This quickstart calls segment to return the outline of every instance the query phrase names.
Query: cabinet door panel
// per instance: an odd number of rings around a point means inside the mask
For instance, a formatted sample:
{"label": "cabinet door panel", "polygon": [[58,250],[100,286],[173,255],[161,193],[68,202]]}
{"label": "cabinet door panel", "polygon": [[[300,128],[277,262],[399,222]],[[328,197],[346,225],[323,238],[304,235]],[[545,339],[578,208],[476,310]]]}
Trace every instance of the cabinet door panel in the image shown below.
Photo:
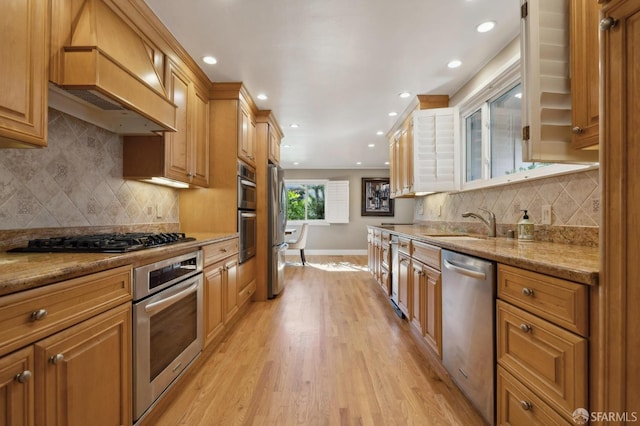
{"label": "cabinet door panel", "polygon": [[0,147],[42,147],[47,145],[47,113],[48,91],[47,81],[48,45],[48,2],[40,0],[17,1],[3,2],[3,9],[0,15],[0,27],[3,33],[3,41],[0,45],[0,72],[0,142]]}
{"label": "cabinet door panel", "polygon": [[189,151],[188,140],[189,136],[188,119],[189,81],[175,65],[170,64],[169,68],[168,87],[171,99],[177,107],[175,124],[177,131],[164,133],[167,140],[166,147],[166,175],[171,178],[184,182],[188,182],[189,169],[188,158],[190,154]]}
{"label": "cabinet door panel", "polygon": [[226,281],[224,289],[226,293],[225,320],[225,324],[229,322],[235,315],[238,311],[238,273],[237,275],[238,264],[237,257],[225,261]]}
{"label": "cabinet door panel", "polygon": [[425,266],[424,276],[421,291],[425,293],[424,300],[425,307],[424,310],[424,336],[426,341],[438,356],[442,357],[442,296],[441,273],[435,269]]}
{"label": "cabinet door panel", "polygon": [[0,425],[5,426],[26,426],[34,424],[34,378],[32,377],[22,383],[17,379],[17,375],[24,374],[28,370],[33,376],[34,368],[34,364],[33,345],[10,354],[0,359]]}
{"label": "cabinet door panel", "polygon": [[398,275],[399,273],[398,290],[398,306],[403,313],[410,319],[410,296],[411,262],[410,258],[402,253],[399,253],[399,268]]}
{"label": "cabinet door panel", "polygon": [[224,264],[221,264],[210,267],[205,270],[203,292],[204,301],[203,305],[204,309],[204,325],[205,347],[216,337],[223,327],[223,294],[222,290],[223,286],[223,282]]}
{"label": "cabinet door panel", "polygon": [[[43,340],[35,344],[36,370],[36,406],[41,407],[37,412],[37,425],[102,425],[107,426],[132,424],[131,389],[131,353],[131,304],[125,304]],[[60,354],[62,359],[54,361]]]}
{"label": "cabinet door panel", "polygon": [[206,95],[195,90],[192,97],[193,101],[191,120],[192,118],[192,123],[191,127],[192,131],[192,164],[190,167],[192,175],[192,184],[208,188],[209,182],[209,104]]}

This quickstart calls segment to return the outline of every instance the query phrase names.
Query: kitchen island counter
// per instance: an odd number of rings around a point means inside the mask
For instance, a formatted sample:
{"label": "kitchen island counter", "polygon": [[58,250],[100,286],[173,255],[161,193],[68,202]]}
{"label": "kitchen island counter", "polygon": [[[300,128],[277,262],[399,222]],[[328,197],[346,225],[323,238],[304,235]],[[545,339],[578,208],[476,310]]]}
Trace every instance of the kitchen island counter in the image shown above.
{"label": "kitchen island counter", "polygon": [[189,233],[188,237],[196,238],[195,241],[182,242],[163,246],[124,253],[22,253],[0,252],[0,296],[46,285],[96,272],[130,264],[135,266],[151,262],[155,259],[164,258],[199,248],[205,245],[237,237],[238,233]]}
{"label": "kitchen island counter", "polygon": [[488,237],[481,235],[472,235],[449,233],[428,228],[422,225],[391,225],[371,226],[402,236],[451,250],[513,266],[589,285],[598,285],[600,257],[598,247],[594,247],[538,241],[524,242],[503,237]]}

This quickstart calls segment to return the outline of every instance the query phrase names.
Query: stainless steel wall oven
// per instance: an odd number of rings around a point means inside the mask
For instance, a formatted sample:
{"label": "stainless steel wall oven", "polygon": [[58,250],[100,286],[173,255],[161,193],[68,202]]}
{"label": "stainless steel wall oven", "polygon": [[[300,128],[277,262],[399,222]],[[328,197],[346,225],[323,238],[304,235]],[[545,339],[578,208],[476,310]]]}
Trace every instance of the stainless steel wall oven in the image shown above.
{"label": "stainless steel wall oven", "polygon": [[133,379],[134,419],[138,421],[172,383],[202,351],[203,343],[203,329],[202,322],[203,312],[202,291],[203,281],[202,274],[203,264],[201,250],[189,253],[140,267],[134,269],[133,338]]}
{"label": "stainless steel wall oven", "polygon": [[255,169],[239,160],[238,165],[238,216],[237,227],[239,234],[239,264],[255,256],[257,247],[257,219],[255,210],[257,201],[256,176]]}

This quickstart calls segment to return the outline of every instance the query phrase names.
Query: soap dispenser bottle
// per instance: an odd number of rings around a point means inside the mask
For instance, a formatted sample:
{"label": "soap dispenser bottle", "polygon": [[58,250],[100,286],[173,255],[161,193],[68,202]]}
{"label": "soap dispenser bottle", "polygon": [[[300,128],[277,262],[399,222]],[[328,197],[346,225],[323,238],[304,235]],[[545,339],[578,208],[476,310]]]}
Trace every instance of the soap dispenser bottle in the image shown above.
{"label": "soap dispenser bottle", "polygon": [[518,241],[534,241],[534,224],[529,218],[527,214],[527,210],[521,210],[524,214],[521,220],[518,222],[517,227]]}

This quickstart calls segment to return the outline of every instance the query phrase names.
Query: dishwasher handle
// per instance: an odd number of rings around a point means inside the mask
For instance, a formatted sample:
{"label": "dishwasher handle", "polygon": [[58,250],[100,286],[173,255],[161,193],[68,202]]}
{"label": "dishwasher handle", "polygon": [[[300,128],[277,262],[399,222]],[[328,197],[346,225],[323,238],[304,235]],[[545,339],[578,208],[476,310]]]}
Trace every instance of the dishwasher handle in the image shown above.
{"label": "dishwasher handle", "polygon": [[484,280],[486,279],[486,273],[478,271],[465,268],[464,265],[458,263],[450,260],[444,259],[443,263],[446,268],[457,273],[474,278]]}

